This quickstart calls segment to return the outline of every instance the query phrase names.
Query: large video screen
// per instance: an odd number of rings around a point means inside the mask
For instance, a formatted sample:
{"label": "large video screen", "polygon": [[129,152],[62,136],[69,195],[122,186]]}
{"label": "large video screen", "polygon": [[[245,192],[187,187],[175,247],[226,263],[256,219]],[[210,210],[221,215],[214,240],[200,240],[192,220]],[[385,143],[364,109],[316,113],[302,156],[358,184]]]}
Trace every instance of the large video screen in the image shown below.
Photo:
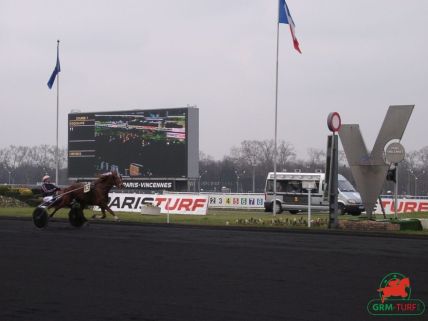
{"label": "large video screen", "polygon": [[198,169],[193,168],[198,154],[195,136],[189,142],[189,137],[197,135],[197,108],[175,108],[173,109],[139,110],[112,112],[76,113],[69,114],[69,178],[90,178],[100,173],[115,170],[125,177],[134,178],[187,178],[195,173]]}

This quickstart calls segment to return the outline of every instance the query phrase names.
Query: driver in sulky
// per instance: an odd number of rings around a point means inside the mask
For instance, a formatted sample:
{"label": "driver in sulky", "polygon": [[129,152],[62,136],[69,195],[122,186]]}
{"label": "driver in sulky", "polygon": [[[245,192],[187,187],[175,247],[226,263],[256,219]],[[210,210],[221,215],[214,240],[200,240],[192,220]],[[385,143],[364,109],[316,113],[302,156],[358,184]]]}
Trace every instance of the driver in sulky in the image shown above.
{"label": "driver in sulky", "polygon": [[56,184],[51,183],[49,175],[45,175],[42,179],[42,187],[41,185],[43,200],[45,202],[49,202],[53,199],[56,194],[56,192],[60,190],[60,188],[55,185]]}

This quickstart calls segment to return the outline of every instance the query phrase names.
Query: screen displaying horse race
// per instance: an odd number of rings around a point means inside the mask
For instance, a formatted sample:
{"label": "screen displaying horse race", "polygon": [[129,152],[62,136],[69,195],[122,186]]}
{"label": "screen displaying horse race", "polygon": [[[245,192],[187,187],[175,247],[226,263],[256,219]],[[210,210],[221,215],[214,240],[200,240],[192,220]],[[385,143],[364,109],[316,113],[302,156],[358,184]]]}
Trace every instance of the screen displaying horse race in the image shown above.
{"label": "screen displaying horse race", "polygon": [[125,177],[134,178],[187,178],[196,174],[193,164],[197,163],[198,151],[198,138],[194,136],[198,134],[198,110],[193,107],[182,108],[147,110],[136,110],[111,112],[69,113],[69,151],[68,158],[69,178],[90,178],[100,173],[115,170]]}

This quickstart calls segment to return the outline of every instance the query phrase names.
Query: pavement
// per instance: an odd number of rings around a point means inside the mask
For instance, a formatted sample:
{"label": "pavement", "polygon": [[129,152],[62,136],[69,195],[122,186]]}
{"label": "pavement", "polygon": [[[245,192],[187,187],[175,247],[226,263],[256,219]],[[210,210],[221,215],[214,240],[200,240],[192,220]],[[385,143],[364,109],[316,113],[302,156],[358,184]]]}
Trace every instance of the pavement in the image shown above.
{"label": "pavement", "polygon": [[[380,297],[376,290],[384,276],[392,272],[399,272],[411,278],[412,298],[418,298],[428,304],[428,238],[415,238],[362,235],[238,230],[112,223],[106,224],[92,223],[79,229],[73,228],[65,221],[52,221],[46,229],[37,229],[30,220],[4,219],[0,220],[0,321],[77,320],[170,320],[175,321],[250,320],[393,320],[389,317],[382,318],[369,315],[366,308],[369,300]],[[406,320],[428,320],[426,311],[423,317],[406,317]]]}

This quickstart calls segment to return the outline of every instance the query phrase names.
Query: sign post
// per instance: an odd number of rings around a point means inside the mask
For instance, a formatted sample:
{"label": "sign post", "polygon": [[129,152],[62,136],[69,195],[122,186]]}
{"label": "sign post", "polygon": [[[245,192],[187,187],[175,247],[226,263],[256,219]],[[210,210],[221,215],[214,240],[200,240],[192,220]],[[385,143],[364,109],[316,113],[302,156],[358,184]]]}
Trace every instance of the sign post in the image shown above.
{"label": "sign post", "polygon": [[312,227],[311,226],[311,190],[316,187],[315,181],[303,181],[302,184],[302,188],[307,190],[308,192],[308,228]]}
{"label": "sign post", "polygon": [[394,215],[395,219],[398,219],[398,209],[397,211],[398,197],[398,163],[395,163],[395,178],[394,195]]}
{"label": "sign post", "polygon": [[331,112],[328,116],[327,121],[327,125],[332,134],[329,138],[328,143],[329,148],[330,156],[329,168],[327,168],[328,174],[328,187],[329,209],[329,228],[335,228],[338,223],[338,201],[337,203],[338,195],[338,141],[336,133],[340,130],[341,126],[341,119],[339,113],[335,112]]}
{"label": "sign post", "polygon": [[398,219],[397,207],[398,183],[398,164],[405,159],[405,150],[403,146],[398,142],[393,142],[391,143],[386,144],[384,152],[385,152],[385,162],[388,164],[394,164],[395,168],[395,177],[394,200],[394,215],[395,219]]}

